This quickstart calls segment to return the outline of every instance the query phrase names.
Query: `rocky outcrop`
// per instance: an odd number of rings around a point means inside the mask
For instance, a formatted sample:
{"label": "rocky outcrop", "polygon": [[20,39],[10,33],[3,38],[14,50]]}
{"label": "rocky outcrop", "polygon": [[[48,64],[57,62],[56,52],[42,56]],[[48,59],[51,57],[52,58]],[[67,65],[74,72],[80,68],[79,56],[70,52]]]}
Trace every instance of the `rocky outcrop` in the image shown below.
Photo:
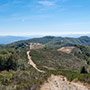
{"label": "rocky outcrop", "polygon": [[38,43],[30,43],[30,51],[32,49],[36,49],[44,47],[45,45]]}
{"label": "rocky outcrop", "polygon": [[76,47],[71,46],[73,47],[63,47],[57,50],[60,51],[64,52],[68,54],[72,52],[72,50]]}
{"label": "rocky outcrop", "polygon": [[42,85],[40,90],[90,90],[90,89],[87,88],[87,87],[80,83],[69,82],[65,77],[59,75],[59,76],[50,75],[52,76],[49,78],[47,82],[46,82]]}

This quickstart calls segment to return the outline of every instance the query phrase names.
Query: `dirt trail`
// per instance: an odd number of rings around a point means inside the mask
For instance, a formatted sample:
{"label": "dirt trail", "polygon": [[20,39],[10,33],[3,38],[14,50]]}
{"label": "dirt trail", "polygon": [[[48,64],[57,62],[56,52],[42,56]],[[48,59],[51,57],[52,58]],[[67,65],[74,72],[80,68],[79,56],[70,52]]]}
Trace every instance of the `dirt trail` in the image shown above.
{"label": "dirt trail", "polygon": [[71,82],[68,81],[65,77],[61,76],[56,76],[52,75],[48,80],[48,82],[46,82],[42,85],[40,90],[90,90],[90,89],[89,89],[82,84]]}
{"label": "dirt trail", "polygon": [[[59,75],[59,76],[52,75],[50,76],[52,77],[48,78],[48,82],[46,82],[42,85],[40,90],[90,90],[90,89],[87,88],[87,87],[80,83],[69,82],[64,76]],[[28,63],[29,64],[31,65],[39,72],[45,73],[45,71],[43,71],[37,68],[36,64],[32,61],[30,54],[30,49],[28,52],[27,50],[27,55],[29,60]]]}
{"label": "dirt trail", "polygon": [[38,72],[46,73],[43,71],[38,69],[36,65],[32,60],[30,55],[30,51],[27,51],[28,61],[29,59],[28,64],[32,65]]}

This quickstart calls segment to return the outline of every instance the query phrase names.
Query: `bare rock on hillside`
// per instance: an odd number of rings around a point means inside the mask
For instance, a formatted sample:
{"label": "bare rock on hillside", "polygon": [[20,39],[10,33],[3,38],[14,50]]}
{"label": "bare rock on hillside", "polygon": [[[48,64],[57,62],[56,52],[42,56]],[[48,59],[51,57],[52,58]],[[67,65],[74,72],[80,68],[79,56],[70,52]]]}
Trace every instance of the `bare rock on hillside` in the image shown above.
{"label": "bare rock on hillside", "polygon": [[38,43],[30,43],[30,49],[34,49],[43,48],[45,45]]}
{"label": "bare rock on hillside", "polygon": [[60,51],[64,52],[68,54],[72,52],[72,50],[76,47],[72,46],[73,47],[63,47],[57,50]]}
{"label": "bare rock on hillside", "polygon": [[89,90],[87,87],[80,83],[69,82],[65,77],[61,76],[56,76],[52,75],[48,80],[48,82],[46,82],[42,85],[40,90]]}

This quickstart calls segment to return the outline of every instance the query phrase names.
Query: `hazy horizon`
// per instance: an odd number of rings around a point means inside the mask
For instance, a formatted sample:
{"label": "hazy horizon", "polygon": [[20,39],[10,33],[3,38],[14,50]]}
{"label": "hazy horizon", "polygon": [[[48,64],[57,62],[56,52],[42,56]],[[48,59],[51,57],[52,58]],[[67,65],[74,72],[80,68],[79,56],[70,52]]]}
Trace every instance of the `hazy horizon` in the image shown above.
{"label": "hazy horizon", "polygon": [[71,34],[73,35],[69,34],[65,34],[61,35],[27,35],[29,36],[25,35],[26,36],[22,35],[18,36],[20,35],[0,35],[0,37],[17,37],[29,39],[34,38],[40,38],[48,36],[61,37],[69,37],[76,38],[84,36],[86,36],[90,37],[90,34]]}

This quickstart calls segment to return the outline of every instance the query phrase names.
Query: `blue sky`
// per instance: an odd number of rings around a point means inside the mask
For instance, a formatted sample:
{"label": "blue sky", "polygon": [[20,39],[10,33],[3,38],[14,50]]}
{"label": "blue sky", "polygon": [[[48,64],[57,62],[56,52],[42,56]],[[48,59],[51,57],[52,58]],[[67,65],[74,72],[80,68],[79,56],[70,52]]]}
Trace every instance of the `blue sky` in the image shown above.
{"label": "blue sky", "polygon": [[0,35],[18,35],[22,36],[39,35],[57,35],[74,34],[90,34],[90,0],[0,0]]}

